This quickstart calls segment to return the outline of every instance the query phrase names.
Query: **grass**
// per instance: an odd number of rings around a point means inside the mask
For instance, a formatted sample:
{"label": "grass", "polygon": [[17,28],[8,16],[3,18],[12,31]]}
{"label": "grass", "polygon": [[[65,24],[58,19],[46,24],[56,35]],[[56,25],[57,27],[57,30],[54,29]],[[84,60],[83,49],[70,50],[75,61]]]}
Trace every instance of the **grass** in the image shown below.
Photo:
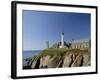
{"label": "grass", "polygon": [[51,49],[47,49],[42,51],[39,56],[41,57],[46,56],[51,56],[51,57],[55,55],[60,56],[64,56],[65,54],[74,53],[85,53],[83,54],[87,53],[91,53],[89,51],[89,49],[73,49],[59,48],[53,48]]}

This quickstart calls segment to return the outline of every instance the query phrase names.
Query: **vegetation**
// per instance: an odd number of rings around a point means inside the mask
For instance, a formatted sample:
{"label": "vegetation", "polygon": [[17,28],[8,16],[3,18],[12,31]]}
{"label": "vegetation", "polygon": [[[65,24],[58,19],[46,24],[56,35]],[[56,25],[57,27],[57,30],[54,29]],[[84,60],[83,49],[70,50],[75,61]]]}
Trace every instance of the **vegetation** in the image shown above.
{"label": "vegetation", "polygon": [[48,55],[52,57],[53,56],[55,55],[60,56],[64,56],[65,54],[74,53],[82,53],[80,54],[85,53],[89,53],[89,49],[73,49],[61,48],[55,48],[51,49],[47,49],[42,51],[39,56],[41,57],[44,56],[48,56]]}

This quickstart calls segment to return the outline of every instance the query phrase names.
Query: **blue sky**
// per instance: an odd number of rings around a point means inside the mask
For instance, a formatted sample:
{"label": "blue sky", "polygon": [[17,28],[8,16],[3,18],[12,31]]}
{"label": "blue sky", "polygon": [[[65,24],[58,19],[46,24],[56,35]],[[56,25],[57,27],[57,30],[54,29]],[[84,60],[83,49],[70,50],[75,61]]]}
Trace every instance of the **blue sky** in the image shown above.
{"label": "blue sky", "polygon": [[67,41],[74,39],[79,39],[90,38],[90,21],[91,15],[86,13],[76,13],[60,12],[53,12],[41,11],[37,11],[23,10],[22,22],[23,32],[22,31],[23,37],[23,50],[41,50],[46,48],[46,41],[49,41],[50,45],[50,46],[54,44],[55,43],[60,41],[60,33],[63,32],[64,32],[64,40]]}

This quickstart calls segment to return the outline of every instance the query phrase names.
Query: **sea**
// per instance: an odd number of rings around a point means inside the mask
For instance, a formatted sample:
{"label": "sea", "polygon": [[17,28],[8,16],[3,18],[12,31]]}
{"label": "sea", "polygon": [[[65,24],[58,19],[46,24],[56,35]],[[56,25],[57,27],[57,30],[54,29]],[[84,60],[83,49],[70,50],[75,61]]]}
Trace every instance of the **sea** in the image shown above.
{"label": "sea", "polygon": [[24,60],[30,58],[31,58],[37,55],[42,51],[40,50],[32,50],[28,51],[23,51],[23,66],[26,65],[27,65],[27,61]]}

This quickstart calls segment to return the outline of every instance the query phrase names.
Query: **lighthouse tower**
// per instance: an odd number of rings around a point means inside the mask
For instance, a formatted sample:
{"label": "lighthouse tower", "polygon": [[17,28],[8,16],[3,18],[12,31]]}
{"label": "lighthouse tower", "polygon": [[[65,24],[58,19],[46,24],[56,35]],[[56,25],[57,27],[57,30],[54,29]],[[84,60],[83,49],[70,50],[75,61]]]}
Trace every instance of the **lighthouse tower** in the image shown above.
{"label": "lighthouse tower", "polygon": [[61,43],[60,48],[64,48],[64,32],[61,32]]}

